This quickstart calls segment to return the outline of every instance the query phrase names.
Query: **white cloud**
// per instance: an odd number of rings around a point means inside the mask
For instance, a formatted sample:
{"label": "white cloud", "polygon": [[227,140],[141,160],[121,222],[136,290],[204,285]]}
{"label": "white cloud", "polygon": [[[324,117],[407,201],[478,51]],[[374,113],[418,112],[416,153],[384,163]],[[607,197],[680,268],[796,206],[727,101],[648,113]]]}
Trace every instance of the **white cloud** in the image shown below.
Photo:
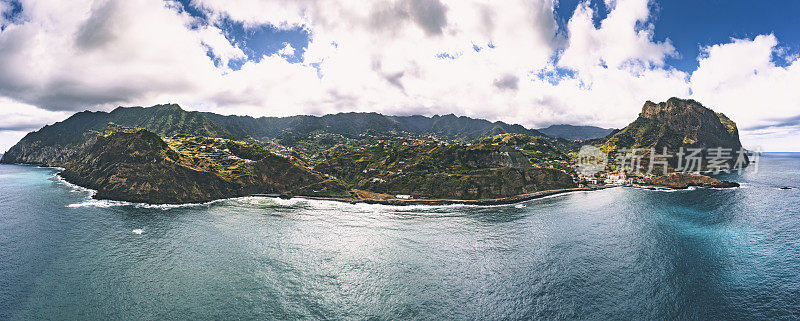
{"label": "white cloud", "polygon": [[295,49],[288,43],[284,43],[284,47],[277,52],[278,55],[286,57],[293,56],[295,55]]}
{"label": "white cloud", "polygon": [[0,130],[0,154],[5,153],[11,147],[22,139],[29,131],[16,131]]}
{"label": "white cloud", "polygon": [[579,4],[568,24],[569,39],[567,47],[561,55],[559,65],[565,67],[583,71],[591,70],[595,67],[603,64],[610,68],[627,68],[639,71],[655,66],[659,67],[663,66],[665,58],[676,55],[675,49],[668,40],[664,42],[653,42],[653,24],[647,24],[643,29],[636,26],[647,23],[650,13],[648,9],[648,1],[634,0],[632,1],[614,1],[609,4],[612,8],[607,17],[601,23],[599,28],[595,28],[592,21],[593,11],[586,2]]}
{"label": "white cloud", "polygon": [[[797,86],[800,82],[800,59],[794,56],[787,67],[776,66],[773,61],[773,54],[779,54],[778,41],[774,35],[758,35],[752,39],[733,39],[728,43],[709,46],[703,49],[703,53],[699,60],[699,67],[692,74],[690,79],[694,98],[717,111],[724,113],[737,122],[742,129],[742,138],[745,144],[758,145],[774,150],[800,150],[795,138],[800,134],[799,125],[781,120],[800,117],[800,91]],[[795,139],[794,143],[787,144],[786,138]],[[772,125],[780,125],[773,128],[768,128]]]}
{"label": "white cloud", "polygon": [[[247,58],[240,47],[230,42],[214,24],[198,24],[174,2],[151,0],[79,0],[68,3],[22,0],[24,23],[10,24],[0,35],[0,96],[49,110],[109,109],[117,105],[149,105],[176,101],[185,107],[234,114],[265,115],[320,114],[344,111],[374,111],[392,114],[458,114],[537,126],[566,123],[621,127],[635,118],[645,100],[663,101],[672,96],[691,97],[729,115],[743,127],[761,126],[798,113],[796,88],[799,65],[796,56],[790,67],[776,67],[769,59],[777,50],[777,39],[770,35],[707,47],[696,72],[689,74],[666,67],[664,59],[677,54],[669,41],[654,41],[647,0],[607,1],[610,12],[597,28],[592,22],[593,11],[586,3],[579,5],[564,31],[559,31],[553,15],[555,1],[425,0],[327,1],[193,0],[192,4],[203,9],[215,21],[225,18],[243,22],[249,29],[268,24],[281,29],[303,28],[311,35],[300,64],[286,61],[299,51],[288,44],[274,54],[244,64],[240,70],[229,70],[228,61]],[[747,109],[753,105],[766,106],[757,113]],[[755,140],[757,136],[743,132],[743,138]],[[207,55],[208,51],[219,60],[217,66]],[[0,117],[9,113],[0,108]]]}
{"label": "white cloud", "polygon": [[205,9],[216,19],[220,19],[224,16],[229,17],[236,21],[240,21],[251,27],[261,25],[268,23],[276,27],[286,29],[311,24],[305,12],[310,8],[316,5],[317,0],[287,0],[253,1],[249,0],[235,1],[192,0],[192,4]]}
{"label": "white cloud", "polygon": [[22,4],[25,23],[8,25],[0,35],[0,95],[50,109],[77,110],[117,104],[150,101],[150,97],[196,90],[208,79],[212,79],[220,74],[206,54],[207,49],[200,41],[209,39],[200,31],[186,29],[187,17],[157,1],[143,0],[96,2],[92,1],[48,2],[24,0]]}
{"label": "white cloud", "polygon": [[[224,106],[253,114],[272,114],[309,112],[320,113],[352,110],[396,113],[447,113],[504,118],[503,112],[521,104],[528,108],[532,105],[528,102],[520,101],[515,90],[501,89],[495,85],[495,79],[526,79],[526,73],[548,65],[555,48],[554,38],[556,33],[552,1],[530,1],[508,2],[493,6],[483,1],[457,1],[415,0],[364,3],[344,2],[302,2],[306,6],[296,9],[306,17],[293,23],[281,15],[274,20],[263,19],[259,22],[275,25],[301,24],[311,32],[312,38],[304,55],[305,65],[295,66],[303,74],[318,73],[310,64],[318,63],[320,79],[309,80],[299,97],[285,97],[283,104],[253,104],[243,103],[238,106]],[[275,73],[258,74],[259,81],[247,81],[246,71],[237,76],[227,78],[238,85],[260,88],[234,95],[242,100],[245,94],[262,94],[247,101],[275,101],[266,85],[297,77]],[[208,1],[201,1],[206,8],[225,8],[220,14],[254,23],[249,17],[271,17],[267,12],[276,10],[263,3],[256,5],[240,2],[232,6],[225,6]],[[244,15],[254,8],[263,8],[264,14]],[[437,58],[441,53],[460,57],[454,60]],[[489,107],[490,101],[505,105],[502,109]],[[473,51],[473,45],[482,48],[480,52]],[[262,63],[275,64],[274,59]]]}
{"label": "white cloud", "polygon": [[237,59],[245,59],[247,57],[242,50],[228,41],[223,34],[222,31],[215,27],[203,26],[196,32],[200,42],[211,50],[214,56],[220,60],[220,67],[225,70],[227,70],[229,61]]}
{"label": "white cloud", "polygon": [[36,130],[47,124],[52,124],[62,120],[70,116],[70,113],[66,112],[44,110],[34,106],[18,102],[4,97],[0,97],[0,153],[4,152],[12,146],[28,132]]}
{"label": "white cloud", "polygon": [[9,131],[30,131],[38,129],[44,124],[51,124],[64,119],[71,115],[71,113],[45,110],[31,105],[17,102],[7,98],[0,97],[0,110],[2,110],[2,117],[0,117],[0,130]]}

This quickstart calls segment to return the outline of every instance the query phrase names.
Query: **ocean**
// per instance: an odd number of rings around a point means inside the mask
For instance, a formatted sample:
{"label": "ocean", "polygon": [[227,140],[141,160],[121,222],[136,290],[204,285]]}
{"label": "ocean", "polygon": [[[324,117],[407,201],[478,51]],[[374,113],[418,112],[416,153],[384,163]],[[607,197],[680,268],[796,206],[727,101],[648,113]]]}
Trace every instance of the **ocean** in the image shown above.
{"label": "ocean", "polygon": [[328,201],[248,197],[184,206],[153,206],[90,199],[91,192],[58,180],[56,169],[0,164],[0,319],[215,320],[226,319],[399,320],[664,319],[699,320],[800,319],[800,154],[766,154],[745,172],[719,177],[741,183],[741,188],[658,191],[623,187],[565,194],[504,206],[413,206],[357,205]]}

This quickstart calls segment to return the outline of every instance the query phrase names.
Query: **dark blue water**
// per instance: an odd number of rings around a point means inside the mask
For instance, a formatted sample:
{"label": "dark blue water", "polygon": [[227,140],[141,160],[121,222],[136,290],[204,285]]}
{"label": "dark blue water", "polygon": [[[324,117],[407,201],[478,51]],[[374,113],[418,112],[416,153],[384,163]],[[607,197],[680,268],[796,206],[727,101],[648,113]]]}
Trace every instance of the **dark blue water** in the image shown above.
{"label": "dark blue water", "polygon": [[87,192],[76,190],[54,178],[55,170],[24,166],[0,165],[0,319],[400,319],[799,319],[800,309],[800,154],[771,154],[762,158],[758,169],[726,177],[741,182],[743,188],[722,190],[704,189],[670,192],[622,188],[569,194],[507,206],[392,207],[315,201],[246,198],[188,207],[149,207],[87,200]]}

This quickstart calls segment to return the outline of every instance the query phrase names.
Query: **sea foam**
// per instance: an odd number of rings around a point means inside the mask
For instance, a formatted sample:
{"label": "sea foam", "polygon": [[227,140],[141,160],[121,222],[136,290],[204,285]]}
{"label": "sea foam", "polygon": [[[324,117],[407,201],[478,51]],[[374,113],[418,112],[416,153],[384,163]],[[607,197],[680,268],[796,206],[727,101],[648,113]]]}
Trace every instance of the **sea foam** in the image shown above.
{"label": "sea foam", "polygon": [[88,193],[90,198],[91,197],[93,196],[98,192],[95,190],[79,186],[75,184],[69,182],[64,179],[60,174],[60,172],[58,172],[53,174],[57,182],[70,188],[72,192],[79,193]]}

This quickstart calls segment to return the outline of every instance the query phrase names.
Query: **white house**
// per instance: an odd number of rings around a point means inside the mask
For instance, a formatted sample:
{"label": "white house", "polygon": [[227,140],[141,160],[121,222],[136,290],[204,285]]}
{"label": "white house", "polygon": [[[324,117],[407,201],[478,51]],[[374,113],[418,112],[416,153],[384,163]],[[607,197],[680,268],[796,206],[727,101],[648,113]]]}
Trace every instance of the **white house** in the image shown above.
{"label": "white house", "polygon": [[621,185],[625,184],[627,179],[627,178],[624,172],[623,173],[611,174],[610,173],[605,181],[606,184]]}

